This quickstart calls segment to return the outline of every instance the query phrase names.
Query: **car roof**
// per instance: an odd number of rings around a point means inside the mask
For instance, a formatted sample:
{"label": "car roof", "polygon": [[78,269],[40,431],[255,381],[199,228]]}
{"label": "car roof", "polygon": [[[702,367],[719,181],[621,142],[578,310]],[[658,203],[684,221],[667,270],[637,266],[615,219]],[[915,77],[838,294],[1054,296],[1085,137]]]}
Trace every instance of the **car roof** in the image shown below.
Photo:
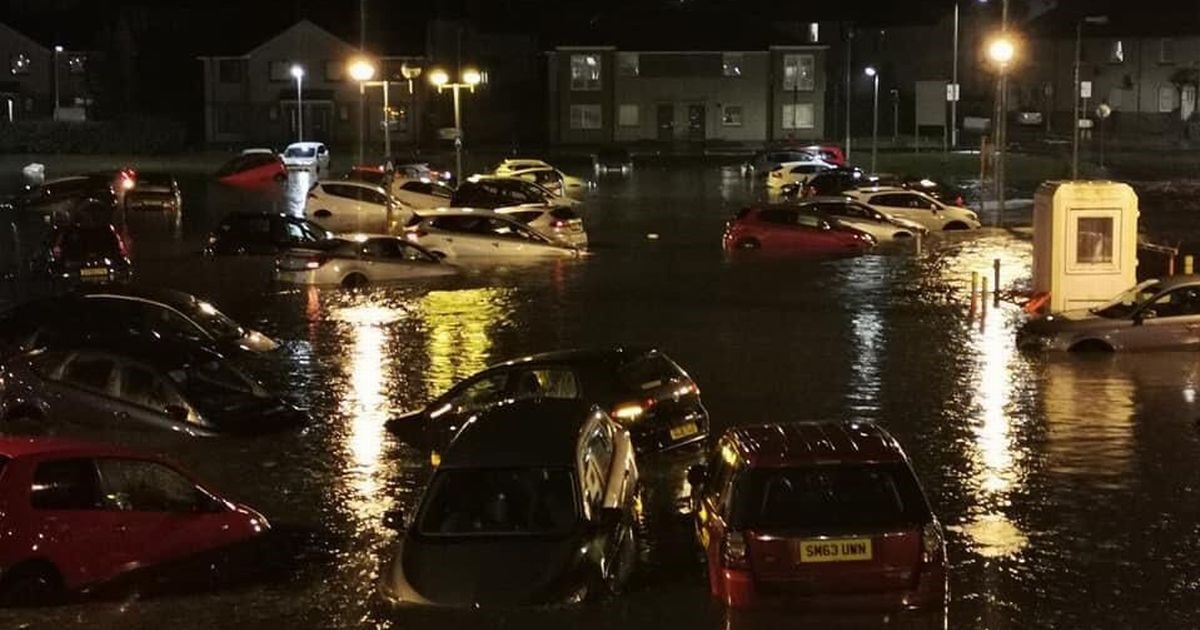
{"label": "car roof", "polygon": [[591,404],[580,400],[568,399],[535,399],[501,403],[469,418],[441,457],[440,468],[575,467],[580,434],[594,415],[602,413]]}
{"label": "car roof", "polygon": [[1200,275],[1196,274],[1187,275],[1181,274],[1158,279],[1158,282],[1161,290],[1169,290],[1188,285],[1200,284]]}
{"label": "car roof", "polygon": [[591,366],[600,364],[623,363],[636,358],[661,352],[652,347],[624,346],[613,346],[609,347],[583,348],[552,351],[529,355],[512,359],[490,366],[489,369],[522,365],[544,365],[548,364],[578,366]]}
{"label": "car roof", "polygon": [[136,361],[164,371],[176,369],[188,365],[209,361],[223,361],[223,356],[215,351],[190,343],[175,341],[164,338],[151,341],[132,337],[120,337],[72,342],[50,345],[47,350],[58,352],[96,352]]}
{"label": "car roof", "polygon": [[150,456],[114,445],[80,440],[61,438],[39,437],[0,436],[0,455],[16,459],[22,457],[48,455],[74,457],[86,457],[109,456],[145,458]]}
{"label": "car roof", "polygon": [[725,434],[722,442],[735,449],[739,457],[752,467],[782,467],[814,464],[900,462],[906,461],[906,457],[898,442],[885,429],[872,422],[811,421],[774,424],[764,424],[731,428]]}
{"label": "car roof", "polygon": [[152,288],[133,285],[115,285],[80,291],[80,296],[86,298],[111,296],[136,298],[165,304],[177,308],[181,306],[188,305],[194,300],[201,299],[188,293],[176,290],[163,288]]}
{"label": "car roof", "polygon": [[438,215],[455,216],[503,216],[492,209],[468,207],[439,207],[437,208],[423,208],[414,210],[414,214],[423,218],[431,218]]}
{"label": "car roof", "polygon": [[898,193],[913,193],[920,194],[922,191],[915,191],[896,186],[866,186],[854,189],[854,192],[862,194]]}
{"label": "car roof", "polygon": [[768,468],[840,463],[851,464],[861,463],[906,462],[907,458],[898,441],[883,428],[872,422],[814,421],[774,424],[765,424],[730,428],[722,438],[722,448],[729,447],[734,449],[738,457],[751,467]]}
{"label": "car roof", "polygon": [[325,145],[321,142],[309,141],[304,141],[302,142],[297,142],[289,144],[287,148],[297,147],[302,148],[316,148]]}
{"label": "car roof", "polygon": [[314,187],[319,187],[327,185],[334,185],[367,188],[378,192],[385,190],[382,186],[364,181],[347,179],[348,180],[326,180],[318,181]]}

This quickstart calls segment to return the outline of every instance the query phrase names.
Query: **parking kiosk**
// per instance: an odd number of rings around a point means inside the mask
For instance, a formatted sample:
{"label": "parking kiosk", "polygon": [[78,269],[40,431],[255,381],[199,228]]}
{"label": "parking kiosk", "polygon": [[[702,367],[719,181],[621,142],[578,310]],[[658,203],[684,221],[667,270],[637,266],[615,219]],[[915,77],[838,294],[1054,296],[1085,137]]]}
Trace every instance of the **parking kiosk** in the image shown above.
{"label": "parking kiosk", "polygon": [[1036,192],[1034,211],[1033,288],[1036,293],[1049,295],[1049,310],[1055,312],[1101,305],[1136,283],[1138,198],[1130,185],[1108,181],[1050,181],[1042,184]]}

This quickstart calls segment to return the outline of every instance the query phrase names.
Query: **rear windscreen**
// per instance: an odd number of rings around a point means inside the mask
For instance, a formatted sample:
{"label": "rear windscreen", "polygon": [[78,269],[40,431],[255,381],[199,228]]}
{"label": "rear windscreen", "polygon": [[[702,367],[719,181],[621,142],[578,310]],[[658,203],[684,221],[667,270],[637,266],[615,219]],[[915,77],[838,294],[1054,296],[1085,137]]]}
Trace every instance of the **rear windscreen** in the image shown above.
{"label": "rear windscreen", "polygon": [[619,379],[626,388],[635,392],[642,392],[660,387],[680,375],[679,370],[667,359],[660,355],[650,355],[623,366],[619,371]]}
{"label": "rear windscreen", "polygon": [[757,468],[748,470],[736,481],[733,508],[733,518],[739,528],[774,529],[844,528],[862,527],[871,528],[921,524],[929,520],[930,514],[926,501],[910,469],[904,463],[852,465],[820,465],[792,468]]}
{"label": "rear windscreen", "polygon": [[121,255],[115,235],[110,230],[71,230],[60,234],[56,245],[61,249],[62,255],[74,258],[102,256],[108,256],[115,257]]}
{"label": "rear windscreen", "polygon": [[573,209],[566,207],[558,207],[553,209],[550,213],[553,218],[564,221],[569,220],[578,219],[579,215]]}

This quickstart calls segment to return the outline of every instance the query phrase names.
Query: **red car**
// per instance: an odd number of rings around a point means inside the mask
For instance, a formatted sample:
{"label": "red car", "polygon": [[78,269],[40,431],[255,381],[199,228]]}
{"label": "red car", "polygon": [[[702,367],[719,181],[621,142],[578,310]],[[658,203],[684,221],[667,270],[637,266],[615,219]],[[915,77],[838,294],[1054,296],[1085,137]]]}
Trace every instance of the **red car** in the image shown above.
{"label": "red car", "polygon": [[811,422],[740,427],[726,431],[708,464],[689,468],[697,533],[707,564],[711,595],[733,609],[809,611],[847,610],[885,613],[904,610],[944,612],[947,592],[943,533],[903,450],[891,435],[873,423]]}
{"label": "red car", "polygon": [[160,458],[104,445],[55,439],[0,437],[0,564],[0,604],[16,605],[50,603],[146,575],[165,565],[256,537],[270,527],[265,518],[250,508],[227,501],[198,483],[193,477]]}
{"label": "red car", "polygon": [[230,160],[220,167],[215,175],[219,182],[229,185],[254,188],[266,186],[286,179],[286,170],[281,157],[273,153],[260,152],[242,154]]}
{"label": "red car", "polygon": [[802,150],[813,153],[822,160],[833,165],[841,167],[847,166],[847,161],[844,152],[840,146],[831,144],[818,144],[802,147]]}
{"label": "red car", "polygon": [[723,246],[726,251],[756,249],[824,255],[856,254],[871,249],[876,243],[876,239],[869,234],[830,220],[796,206],[780,205],[746,207],[727,223],[723,236]]}

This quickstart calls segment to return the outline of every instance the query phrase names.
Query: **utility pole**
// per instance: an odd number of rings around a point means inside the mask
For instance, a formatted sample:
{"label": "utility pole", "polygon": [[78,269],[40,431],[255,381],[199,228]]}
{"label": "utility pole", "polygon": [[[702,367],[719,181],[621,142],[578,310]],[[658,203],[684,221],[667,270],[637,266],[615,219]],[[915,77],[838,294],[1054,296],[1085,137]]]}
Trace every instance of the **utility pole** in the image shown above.
{"label": "utility pole", "polygon": [[951,110],[951,133],[950,144],[952,148],[957,148],[958,144],[958,126],[957,105],[959,89],[958,84],[959,31],[960,27],[960,10],[958,0],[956,0],[954,8],[953,48],[952,67],[952,83],[953,97],[950,104]]}
{"label": "utility pole", "polygon": [[848,161],[851,155],[851,112],[852,90],[852,61],[854,30],[852,23],[848,28],[846,50],[845,71],[845,75],[844,79],[845,83],[845,130],[844,153]]}

